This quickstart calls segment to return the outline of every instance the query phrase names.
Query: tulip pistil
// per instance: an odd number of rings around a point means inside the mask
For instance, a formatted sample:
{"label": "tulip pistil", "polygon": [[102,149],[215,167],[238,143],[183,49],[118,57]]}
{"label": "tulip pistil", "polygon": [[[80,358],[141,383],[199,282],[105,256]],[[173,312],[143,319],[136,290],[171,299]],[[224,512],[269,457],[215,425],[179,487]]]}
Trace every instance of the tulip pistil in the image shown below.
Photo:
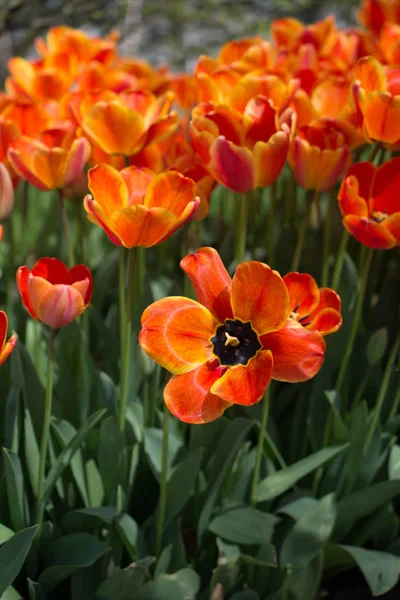
{"label": "tulip pistil", "polygon": [[211,340],[213,347],[213,352],[218,358],[221,365],[228,365],[232,366],[240,364],[246,365],[251,358],[255,356],[262,346],[259,340],[257,333],[252,329],[250,321],[244,323],[237,319],[235,320],[227,320],[217,328],[215,334]]}

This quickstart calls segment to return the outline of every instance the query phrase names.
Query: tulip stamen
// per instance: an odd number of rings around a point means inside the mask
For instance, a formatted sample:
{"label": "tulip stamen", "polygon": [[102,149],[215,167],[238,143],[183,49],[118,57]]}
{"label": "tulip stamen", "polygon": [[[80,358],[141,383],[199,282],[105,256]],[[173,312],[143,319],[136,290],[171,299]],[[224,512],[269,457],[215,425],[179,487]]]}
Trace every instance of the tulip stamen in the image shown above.
{"label": "tulip stamen", "polygon": [[237,337],[233,336],[232,336],[227,332],[225,332],[226,340],[224,345],[227,346],[231,345],[231,346],[235,347],[239,345],[240,343],[239,339]]}
{"label": "tulip stamen", "polygon": [[213,345],[213,352],[218,358],[221,365],[235,366],[239,364],[246,365],[251,358],[253,358],[262,347],[260,341],[256,332],[252,329],[250,321],[244,322],[238,319],[233,320],[229,319],[216,328],[215,334],[210,340]]}

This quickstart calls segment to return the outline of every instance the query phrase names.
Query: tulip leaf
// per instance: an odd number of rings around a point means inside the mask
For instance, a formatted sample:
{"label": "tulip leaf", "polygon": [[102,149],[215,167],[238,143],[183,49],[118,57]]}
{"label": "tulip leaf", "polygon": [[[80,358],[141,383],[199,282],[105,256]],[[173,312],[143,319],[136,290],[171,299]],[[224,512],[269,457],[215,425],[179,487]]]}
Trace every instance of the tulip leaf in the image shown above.
{"label": "tulip leaf", "polygon": [[123,514],[117,519],[115,523],[117,532],[129,555],[132,561],[136,559],[138,554],[138,547],[140,531],[138,526],[135,520],[131,516],[127,514]]}
{"label": "tulip leaf", "polygon": [[379,329],[373,333],[369,340],[366,353],[368,362],[371,367],[375,366],[383,357],[386,351],[388,342],[388,331],[386,327],[382,327],[384,328]]}
{"label": "tulip leaf", "polygon": [[392,446],[390,453],[388,466],[389,476],[389,480],[400,480],[400,445],[396,444]]}
{"label": "tulip leaf", "polygon": [[320,585],[324,562],[323,552],[321,549],[315,557],[302,567],[298,569],[294,569],[287,575],[288,579],[286,585],[290,595],[289,597],[295,600],[309,600],[316,597],[317,592]]}
{"label": "tulip leaf", "polygon": [[135,565],[131,565],[126,568],[121,570],[117,570],[113,575],[101,584],[96,593],[96,600],[131,600],[132,598],[136,598],[136,594],[149,579],[149,575],[146,569]]}
{"label": "tulip leaf", "polygon": [[213,518],[208,526],[209,531],[225,539],[238,544],[264,544],[270,541],[272,537],[274,528],[279,521],[278,517],[247,506],[240,506],[226,509]]}
{"label": "tulip leaf", "polygon": [[9,528],[2,524],[0,524],[0,545],[2,544],[15,535],[15,532]]}
{"label": "tulip leaf", "polygon": [[27,469],[33,492],[37,496],[37,490],[39,466],[40,458],[39,449],[36,438],[31,417],[29,411],[25,409],[24,428],[24,435],[25,457]]}
{"label": "tulip leaf", "polygon": [[[152,471],[157,481],[159,481],[161,470],[162,446],[162,430],[155,428],[146,428],[144,431],[144,449]],[[182,446],[182,439],[171,431],[170,430],[168,438],[168,478],[172,472],[172,465],[178,452]]]}
{"label": "tulip leaf", "polygon": [[201,512],[198,524],[198,538],[202,537],[206,530],[217,496],[225,477],[229,470],[233,462],[240,447],[254,424],[252,421],[242,418],[237,418],[231,422],[224,432],[220,441],[216,449],[212,471],[208,483],[208,494]]}
{"label": "tulip leaf", "polygon": [[193,569],[185,568],[173,574],[163,574],[158,577],[156,581],[149,582],[143,586],[137,595],[135,595],[135,600],[195,600],[198,591],[200,587],[200,577]]}
{"label": "tulip leaf", "polygon": [[24,599],[17,591],[14,587],[10,586],[4,593],[1,597],[1,600],[24,600]]}
{"label": "tulip leaf", "polygon": [[27,526],[29,518],[27,501],[24,486],[24,480],[21,462],[17,454],[4,448],[3,449],[4,463],[8,502],[12,525],[16,531],[23,529]]}
{"label": "tulip leaf", "polygon": [[1,546],[0,551],[0,598],[14,581],[21,569],[24,563],[30,548],[38,526],[34,526],[20,531],[13,536]]}
{"label": "tulip leaf", "polygon": [[182,510],[189,498],[198,475],[203,452],[203,448],[197,448],[189,453],[183,461],[176,467],[167,483],[167,498],[165,520],[165,527]]}
{"label": "tulip leaf", "polygon": [[351,490],[352,485],[361,469],[364,453],[364,447],[368,426],[368,413],[366,403],[362,402],[355,407],[351,414],[349,438],[349,446],[347,454],[347,464],[349,479],[349,490]]}
{"label": "tulip leaf", "polygon": [[170,544],[164,548],[156,564],[154,572],[154,577],[156,580],[158,576],[164,573],[167,573],[171,562],[172,550],[172,544]]}
{"label": "tulip leaf", "polygon": [[280,470],[265,478],[258,486],[256,492],[256,498],[259,502],[273,499],[286,491],[298,481],[334,457],[346,448],[347,444],[325,448],[285,468]]}

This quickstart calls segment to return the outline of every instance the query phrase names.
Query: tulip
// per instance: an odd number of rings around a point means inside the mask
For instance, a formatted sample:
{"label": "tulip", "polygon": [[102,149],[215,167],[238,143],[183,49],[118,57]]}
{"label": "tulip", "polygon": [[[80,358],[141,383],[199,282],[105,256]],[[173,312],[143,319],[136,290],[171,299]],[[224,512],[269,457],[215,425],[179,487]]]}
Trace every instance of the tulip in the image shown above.
{"label": "tulip", "polygon": [[15,335],[12,335],[7,341],[8,320],[5,311],[0,311],[0,365],[2,365],[11,353],[16,345],[17,339]]}
{"label": "tulip", "polygon": [[8,218],[11,214],[13,209],[14,203],[14,191],[11,177],[9,172],[6,166],[2,163],[0,163],[0,220],[2,221]]}

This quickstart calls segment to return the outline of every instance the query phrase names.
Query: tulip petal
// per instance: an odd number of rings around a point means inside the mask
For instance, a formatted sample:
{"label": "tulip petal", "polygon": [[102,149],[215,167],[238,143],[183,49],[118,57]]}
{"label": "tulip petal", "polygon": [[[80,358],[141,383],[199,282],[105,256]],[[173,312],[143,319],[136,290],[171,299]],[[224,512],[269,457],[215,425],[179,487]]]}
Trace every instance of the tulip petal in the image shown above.
{"label": "tulip petal", "polygon": [[50,327],[57,329],[61,328],[67,325],[83,313],[85,306],[81,293],[70,285],[60,284],[52,284],[41,277],[30,275],[28,278],[28,293],[38,319]]}
{"label": "tulip petal", "polygon": [[124,246],[128,248],[138,246],[149,247],[158,243],[165,238],[174,225],[176,218],[172,213],[162,208],[155,208],[149,209],[142,205],[137,204],[128,208],[114,212],[110,220],[111,226],[111,230],[116,233]]}
{"label": "tulip petal", "polygon": [[139,339],[141,345],[150,357],[174,374],[181,374],[193,370],[213,357],[211,339],[214,335],[217,324],[209,311],[196,301],[182,297],[170,297],[159,300],[147,307],[143,313],[141,321],[142,327]]}
{"label": "tulip petal", "polygon": [[146,168],[140,168],[136,166],[131,166],[120,171],[120,174],[124,180],[128,191],[128,201],[127,205],[121,206],[118,208],[123,208],[128,205],[131,206],[134,204],[142,204],[147,188],[156,175]]}
{"label": "tulip petal", "polygon": [[324,309],[316,311],[311,324],[307,326],[307,329],[311,331],[318,331],[321,335],[325,336],[338,330],[342,323],[342,318],[340,312],[332,308],[324,308]]}
{"label": "tulip petal", "polygon": [[176,171],[169,171],[156,176],[150,183],[147,189],[144,200],[144,205],[149,209],[156,207],[160,207],[167,210],[177,216],[181,215],[189,202],[194,200],[196,192],[196,187],[193,180],[180,174]]}
{"label": "tulip petal", "polygon": [[88,186],[97,204],[99,204],[106,215],[111,215],[115,210],[124,208],[128,206],[128,189],[121,173],[109,165],[101,164],[91,168],[88,173]]}
{"label": "tulip petal", "polygon": [[227,141],[225,137],[219,136],[214,142],[210,149],[210,159],[209,168],[210,172],[217,181],[233,191],[240,193],[251,191],[255,185],[255,168],[252,154],[248,148],[235,145],[231,142]]}
{"label": "tulip petal", "polygon": [[223,400],[209,391],[213,384],[221,375],[221,367],[213,368],[215,361],[210,361],[187,373],[180,375],[176,375],[171,378],[164,389],[164,399],[169,409],[175,417],[184,422],[196,424],[205,423],[215,420],[220,417],[223,413],[231,404]]}
{"label": "tulip petal", "polygon": [[289,311],[289,295],[286,285],[278,273],[270,269],[268,265],[255,261],[249,261],[238,265],[232,283],[231,301],[234,318],[244,322],[251,321],[253,327],[259,335],[279,329],[285,324]]}
{"label": "tulip petal", "polygon": [[396,246],[396,240],[390,231],[386,228],[384,224],[386,220],[381,223],[378,223],[366,218],[360,217],[353,215],[346,215],[343,220],[343,224],[347,231],[352,235],[360,242],[369,248],[384,249],[389,249]]}
{"label": "tulip petal", "polygon": [[273,357],[274,364],[272,378],[276,380],[294,383],[308,380],[317,374],[323,363],[326,344],[320,333],[315,331],[310,331],[292,319],[288,319],[283,328],[278,331],[264,335],[261,340],[264,348],[271,350]]}
{"label": "tulip petal", "polygon": [[233,316],[230,300],[231,279],[222,262],[217,251],[213,248],[209,247],[198,249],[196,253],[188,255],[181,260],[180,265],[181,267],[189,277],[197,296],[199,302],[202,304],[214,315],[218,322],[222,323],[226,319],[231,319]]}
{"label": "tulip petal", "polygon": [[261,350],[246,366],[238,365],[230,368],[211,386],[211,392],[228,402],[241,405],[253,405],[261,399],[271,379],[273,368],[273,354],[268,350]]}
{"label": "tulip petal", "polygon": [[391,215],[384,220],[383,223],[384,226],[387,230],[395,239],[398,245],[400,245],[400,211]]}
{"label": "tulip petal", "polygon": [[63,177],[64,183],[64,187],[71,187],[79,178],[85,165],[89,159],[91,152],[91,147],[89,141],[85,138],[82,137],[77,139],[73,142],[69,151],[64,169],[64,173]]}
{"label": "tulip petal", "polygon": [[15,335],[12,335],[7,342],[3,345],[2,350],[0,347],[0,365],[2,365],[11,353],[13,350],[17,342],[17,339]]}
{"label": "tulip petal", "polygon": [[69,271],[70,276],[72,284],[79,282],[88,281],[85,294],[83,295],[85,306],[90,302],[92,295],[92,276],[91,272],[87,266],[82,264],[72,267]]}
{"label": "tulip petal", "polygon": [[21,296],[23,304],[33,318],[37,320],[38,318],[30,300],[28,293],[28,279],[32,272],[25,266],[21,266],[17,271],[16,275],[16,279],[17,287]]}
{"label": "tulip petal", "polygon": [[349,214],[356,215],[359,217],[363,217],[367,218],[369,214],[368,205],[368,199],[369,195],[363,198],[359,193],[359,183],[354,175],[346,175],[342,182],[338,197],[339,205],[341,212],[344,216]]}
{"label": "tulip petal", "polygon": [[378,141],[389,144],[395,144],[400,138],[400,96],[393,96],[387,92],[379,91],[376,91],[366,94],[362,106],[362,110],[364,117],[364,127],[370,140]]}
{"label": "tulip petal", "polygon": [[32,275],[44,278],[45,279],[52,284],[71,284],[72,282],[69,270],[62,261],[56,258],[43,257],[37,261],[32,269]]}
{"label": "tulip petal", "polygon": [[89,221],[98,226],[104,229],[105,232],[111,241],[116,245],[121,246],[123,245],[121,241],[118,236],[114,233],[113,228],[113,224],[110,217],[104,213],[101,207],[93,198],[89,193],[84,199],[84,207],[87,213]]}
{"label": "tulip petal", "polygon": [[304,273],[293,272],[284,276],[283,279],[289,292],[290,302],[290,311],[297,313],[297,318],[300,319],[310,314],[315,309],[318,304],[319,298],[319,289],[314,279],[311,275]]}
{"label": "tulip petal", "polygon": [[376,171],[375,177],[372,184],[373,210],[382,212],[390,215],[400,211],[399,191],[400,187],[400,157],[397,157],[383,163]]}
{"label": "tulip petal", "polygon": [[6,314],[4,311],[0,311],[0,351],[2,350],[5,344],[7,336],[8,326],[8,319]]}
{"label": "tulip petal", "polygon": [[288,154],[289,146],[289,135],[282,131],[273,134],[268,142],[258,141],[254,146],[253,153],[255,165],[256,179],[255,187],[268,187],[277,179],[283,168]]}

